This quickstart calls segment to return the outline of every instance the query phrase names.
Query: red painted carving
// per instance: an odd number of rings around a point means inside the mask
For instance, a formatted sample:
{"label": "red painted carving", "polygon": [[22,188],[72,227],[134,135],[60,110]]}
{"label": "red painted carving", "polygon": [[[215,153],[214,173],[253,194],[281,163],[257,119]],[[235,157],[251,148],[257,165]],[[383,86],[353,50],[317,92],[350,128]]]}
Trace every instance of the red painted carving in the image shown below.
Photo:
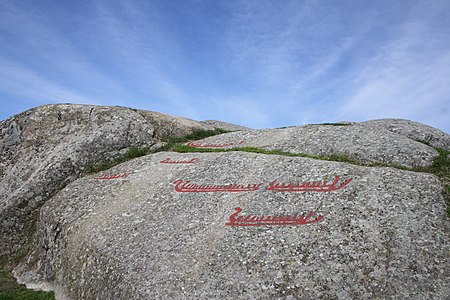
{"label": "red painted carving", "polygon": [[199,148],[223,148],[232,146],[236,146],[244,143],[244,141],[240,141],[239,143],[219,144],[206,144],[208,143],[200,144],[192,142],[187,143],[187,145],[192,147]]}
{"label": "red painted carving", "polygon": [[106,174],[100,177],[96,177],[93,179],[102,180],[109,180],[113,179],[122,178],[128,177],[131,173],[125,172],[125,173],[113,175]]}
{"label": "red painted carving", "polygon": [[255,184],[246,184],[248,185],[240,184],[214,185],[201,185],[190,183],[190,180],[182,181],[184,180],[178,180],[174,182],[175,186],[175,191],[180,192],[198,192],[196,193],[203,192],[240,192],[255,191],[261,188],[263,183]]}
{"label": "red painted carving", "polygon": [[197,162],[198,160],[198,158],[192,158],[192,159],[187,161],[185,160],[172,160],[171,158],[167,158],[159,162],[165,164],[192,164]]}
{"label": "red painted carving", "polygon": [[296,192],[305,192],[309,191],[320,192],[328,192],[340,189],[349,184],[352,180],[352,178],[347,179],[341,184],[337,186],[341,176],[336,176],[334,181],[328,185],[327,180],[315,182],[315,181],[311,182],[295,183],[297,184],[289,183],[278,183],[276,180],[270,183],[270,186],[265,189],[267,190],[277,191]]}
{"label": "red painted carving", "polygon": [[291,217],[290,215],[286,216],[271,216],[263,217],[265,216],[258,217],[249,215],[244,217],[237,215],[243,210],[239,207],[235,208],[236,212],[230,215],[229,222],[224,225],[231,226],[254,226],[273,225],[277,225],[281,226],[286,225],[301,225],[313,223],[323,220],[324,216],[320,216],[315,219],[310,218],[318,211],[311,211],[306,217],[304,213],[299,217],[295,215]]}

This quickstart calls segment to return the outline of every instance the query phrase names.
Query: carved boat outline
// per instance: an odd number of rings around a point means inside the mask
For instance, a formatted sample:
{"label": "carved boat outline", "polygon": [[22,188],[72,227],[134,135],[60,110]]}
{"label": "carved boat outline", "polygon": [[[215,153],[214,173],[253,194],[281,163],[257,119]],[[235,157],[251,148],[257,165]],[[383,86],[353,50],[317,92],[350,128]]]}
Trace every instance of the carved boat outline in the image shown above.
{"label": "carved boat outline", "polygon": [[344,187],[349,184],[352,180],[352,178],[347,179],[343,183],[338,186],[336,186],[340,180],[340,176],[335,176],[335,180],[330,184],[328,184],[328,180],[324,180],[321,184],[321,181],[315,182],[317,181],[299,183],[295,184],[289,183],[288,184],[284,183],[278,183],[277,180],[272,181],[266,189],[266,190],[286,192],[306,192],[310,191],[317,192],[328,192],[338,190]]}
{"label": "carved boat outline", "polygon": [[160,161],[160,163],[165,164],[192,164],[197,162],[198,160],[198,158],[192,158],[192,159],[188,161],[176,160],[171,160],[173,159],[169,157],[165,159]]}
{"label": "carved boat outline", "polygon": [[240,184],[233,184],[219,185],[211,184],[201,185],[190,183],[190,180],[184,181],[180,179],[173,182],[175,185],[174,189],[178,192],[242,192],[255,191],[261,188],[264,183],[254,184],[246,184],[248,185]]}
{"label": "carved boat outline", "polygon": [[244,217],[237,215],[243,211],[240,207],[236,207],[234,213],[229,216],[229,222],[224,225],[231,226],[241,226],[239,227],[248,226],[257,226],[272,225],[282,226],[291,225],[295,226],[309,224],[318,222],[324,219],[324,216],[320,216],[313,220],[309,220],[319,209],[319,208],[314,211],[310,211],[306,217],[304,212],[299,218],[297,214],[292,217],[290,215],[284,216],[270,216],[264,217],[264,215],[260,217],[254,216],[249,215]]}
{"label": "carved boat outline", "polygon": [[199,148],[223,148],[240,145],[244,143],[244,141],[243,140],[238,143],[219,144],[200,144],[193,142],[188,142],[187,145],[192,147]]}

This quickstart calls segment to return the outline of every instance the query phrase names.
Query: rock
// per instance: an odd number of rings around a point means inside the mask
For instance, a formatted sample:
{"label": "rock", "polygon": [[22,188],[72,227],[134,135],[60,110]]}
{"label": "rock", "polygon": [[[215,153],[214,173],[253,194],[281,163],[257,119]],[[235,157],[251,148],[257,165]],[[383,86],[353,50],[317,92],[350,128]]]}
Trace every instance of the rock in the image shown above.
{"label": "rock", "polygon": [[[82,178],[70,184],[42,206],[37,227],[37,238],[30,254],[15,271],[22,281],[48,282],[58,287],[63,296],[75,299],[379,299],[444,299],[448,296],[450,279],[448,265],[449,259],[450,225],[439,179],[434,175],[401,170],[389,167],[366,167],[314,159],[240,152],[212,153],[181,153],[162,152],[135,159],[115,167],[107,172]],[[229,217],[241,207],[241,216],[286,216],[302,215],[310,224],[285,225],[238,226]],[[323,127],[306,128],[327,133]],[[162,163],[168,159],[175,163]]]}
{"label": "rock", "polygon": [[[275,129],[253,130],[215,121],[202,122],[135,109],[86,105],[45,105],[0,122],[0,260],[9,260],[21,253],[25,254],[13,272],[20,281],[30,286],[56,290],[57,299],[424,299],[445,299],[449,293],[450,225],[440,179],[432,174],[402,170],[396,167],[429,167],[438,153],[433,147],[448,149],[449,135],[425,125],[404,120],[379,120],[356,123],[311,125]],[[311,155],[346,157],[361,164],[380,163],[391,166],[376,167],[308,158],[245,152],[189,153],[159,152],[131,160],[100,173],[81,177],[87,166],[116,158],[135,146],[157,149],[174,137],[180,137],[199,129],[210,130],[216,128],[241,130],[188,143],[193,146],[225,149],[244,146]]]}
{"label": "rock", "polygon": [[206,121],[201,121],[200,123],[219,129],[223,129],[228,131],[232,131],[249,130],[250,128],[244,126],[238,125],[233,124],[221,121],[213,120],[204,120]]}
{"label": "rock", "polygon": [[[408,137],[406,132],[399,134],[383,128],[374,129],[374,125],[363,123],[354,123],[343,126],[321,125],[308,125],[276,129],[252,130],[233,132],[207,138],[196,142],[200,145],[227,145],[239,147],[250,146],[270,150],[280,150],[291,153],[301,153],[313,156],[343,156],[364,164],[373,163],[379,163],[409,167],[423,167],[431,165],[438,152],[431,147]],[[443,141],[450,138],[448,135],[442,136],[438,132],[436,136],[431,135],[431,131],[424,125],[424,131],[430,132],[430,140],[437,141]]]}
{"label": "rock", "polygon": [[373,120],[360,123],[368,126],[375,129],[375,130],[384,129],[391,131],[409,138],[432,146],[450,150],[450,136],[444,132],[440,130],[427,125],[412,121],[408,120],[398,119],[382,119],[378,120]]}
{"label": "rock", "polygon": [[40,206],[67,184],[80,176],[86,166],[112,160],[125,152],[131,147],[149,147],[170,135],[175,137],[190,133],[194,129],[213,129],[205,125],[191,120],[151,112],[139,111],[121,107],[107,107],[88,105],[45,105],[25,112],[0,122],[0,237],[0,260],[9,259],[26,247],[35,228],[35,222]]}
{"label": "rock", "polygon": [[174,116],[163,114],[157,112],[141,110],[137,110],[138,113],[154,126],[158,136],[165,138],[170,138],[181,137],[187,135],[191,133],[195,130],[214,130],[214,127],[204,123],[196,121],[181,117]]}

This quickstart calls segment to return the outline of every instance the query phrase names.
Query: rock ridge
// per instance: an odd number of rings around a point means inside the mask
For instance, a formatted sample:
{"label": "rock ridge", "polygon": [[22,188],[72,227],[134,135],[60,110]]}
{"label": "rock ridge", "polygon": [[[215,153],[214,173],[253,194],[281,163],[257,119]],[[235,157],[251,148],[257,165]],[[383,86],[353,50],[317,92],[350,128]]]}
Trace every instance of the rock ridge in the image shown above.
{"label": "rock ridge", "polygon": [[[320,124],[258,130],[219,121],[197,121],[155,112],[119,107],[59,104],[37,107],[0,122],[0,261],[25,254],[13,271],[20,282],[56,290],[57,299],[306,299],[314,298],[329,299],[445,299],[450,292],[450,220],[443,185],[448,183],[450,136],[435,128],[408,120],[394,119]],[[89,175],[84,174],[88,166],[122,157],[131,148],[147,155],[124,162],[104,171]],[[234,131],[184,143],[190,133],[219,129]],[[422,171],[431,170],[439,163],[443,164],[437,176]],[[234,148],[255,151],[202,152]],[[334,158],[342,162],[310,158],[315,156]],[[307,155],[311,157],[280,155],[276,153]],[[189,153],[166,151],[179,148]]]}

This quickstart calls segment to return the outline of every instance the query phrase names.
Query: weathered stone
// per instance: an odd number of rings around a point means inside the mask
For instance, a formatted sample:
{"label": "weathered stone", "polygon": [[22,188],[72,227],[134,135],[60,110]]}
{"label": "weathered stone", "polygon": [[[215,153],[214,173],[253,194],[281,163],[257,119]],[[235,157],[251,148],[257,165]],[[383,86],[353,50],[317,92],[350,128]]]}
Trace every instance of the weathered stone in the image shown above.
{"label": "weathered stone", "polygon": [[166,138],[172,138],[179,137],[187,135],[191,133],[195,130],[212,130],[215,128],[206,124],[189,119],[181,117],[163,114],[157,112],[141,110],[135,110],[150,123],[154,126],[157,133],[159,137]]}
{"label": "weathered stone", "polygon": [[207,120],[199,122],[202,123],[212,127],[226,130],[231,131],[249,130],[250,128],[244,126],[238,125],[233,124],[221,121],[213,120]]}
{"label": "weathered stone", "polygon": [[450,150],[450,136],[444,132],[440,130],[427,125],[412,121],[408,120],[398,119],[381,119],[379,120],[373,120],[360,123],[366,126],[368,125],[376,130],[385,129],[407,137],[413,140],[432,145],[432,146]]}
{"label": "weathered stone", "polygon": [[[88,105],[45,105],[25,112],[0,122],[0,259],[8,259],[26,246],[30,239],[39,207],[66,184],[76,179],[82,173],[86,166],[111,160],[126,152],[129,147],[151,146],[169,134],[175,137],[190,133],[194,129],[212,129],[206,125],[190,120],[151,112],[139,111],[121,107],[107,107]],[[164,129],[159,128],[164,123]],[[154,115],[159,117],[148,117]]]}
{"label": "weathered stone", "polygon": [[[392,167],[370,167],[306,158],[239,152],[215,153],[186,153],[162,152],[131,160],[102,173],[78,178],[87,165],[114,159],[134,146],[156,149],[164,145],[170,137],[180,137],[196,130],[218,128],[241,131],[224,134],[191,143],[199,147],[226,148],[247,146],[324,156],[343,155],[362,163],[380,163],[410,167],[430,165],[437,153],[431,146],[448,149],[449,136],[439,130],[417,123],[404,120],[378,120],[359,123],[347,122],[346,126],[316,125],[262,130],[238,129],[217,121],[198,122],[183,118],[127,108],[84,105],[47,105],[26,112],[0,122],[0,259],[9,259],[30,244],[30,251],[15,269],[16,277],[30,286],[55,289],[58,299],[408,299],[445,299],[449,293],[450,224],[439,178],[431,174],[400,170]],[[284,217],[276,223],[267,219],[268,215]],[[237,214],[248,218],[232,219]]]}
{"label": "weathered stone", "polygon": [[[48,282],[73,299],[385,299],[444,299],[448,296],[450,279],[448,266],[449,258],[450,225],[438,178],[433,175],[400,170],[388,167],[363,167],[341,163],[302,158],[239,152],[219,153],[193,153],[185,154],[165,152],[149,155],[124,163],[106,172],[110,175],[132,173],[128,176],[109,180],[95,179],[103,174],[85,177],[70,184],[42,207],[38,224],[37,240],[32,253],[15,272],[23,281]],[[313,218],[324,216],[323,220],[306,225],[238,227],[225,225],[237,206],[243,209],[242,215],[257,216],[306,214],[317,210]],[[340,175],[338,185],[347,182],[343,187],[325,192],[292,192],[267,189],[274,180],[285,183],[308,182],[331,182]],[[176,192],[174,182],[178,180],[191,180],[192,184],[209,185],[208,189],[229,184],[262,184],[258,190],[244,192],[189,192],[189,186],[182,192]],[[195,164],[160,164],[167,156],[178,162],[199,158]]]}
{"label": "weathered stone", "polygon": [[[281,150],[292,153],[301,153],[314,156],[344,156],[362,163],[383,163],[391,165],[398,165],[408,167],[422,167],[431,165],[438,152],[431,147],[415,140],[405,137],[406,133],[401,135],[382,128],[374,129],[373,125],[367,125],[363,123],[354,123],[346,126],[318,125],[309,125],[276,129],[252,130],[233,132],[211,137],[198,141],[197,144],[229,145],[258,147],[269,150]],[[445,138],[438,135],[435,140],[445,140]],[[433,134],[430,139],[434,140]]]}

